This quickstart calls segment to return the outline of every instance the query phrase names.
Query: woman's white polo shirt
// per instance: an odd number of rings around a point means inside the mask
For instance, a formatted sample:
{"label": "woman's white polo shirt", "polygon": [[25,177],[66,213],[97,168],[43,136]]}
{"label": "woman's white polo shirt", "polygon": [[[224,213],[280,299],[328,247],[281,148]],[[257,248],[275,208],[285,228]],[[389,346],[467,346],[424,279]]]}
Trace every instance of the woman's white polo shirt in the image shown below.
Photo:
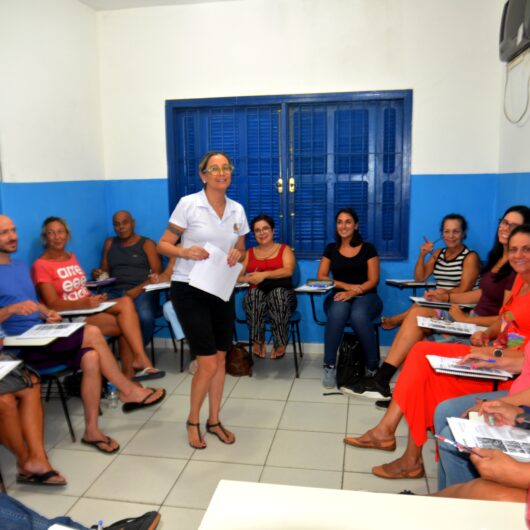
{"label": "woman's white polo shirt", "polygon": [[[208,242],[228,253],[236,244],[240,236],[247,234],[249,230],[247,219],[242,205],[227,197],[224,213],[221,220],[210,204],[204,190],[182,197],[179,201],[170,217],[169,222],[184,229],[180,243],[183,248],[188,248],[192,246],[203,246]],[[171,280],[189,282],[189,274],[195,262],[189,259],[177,258],[175,264]]]}

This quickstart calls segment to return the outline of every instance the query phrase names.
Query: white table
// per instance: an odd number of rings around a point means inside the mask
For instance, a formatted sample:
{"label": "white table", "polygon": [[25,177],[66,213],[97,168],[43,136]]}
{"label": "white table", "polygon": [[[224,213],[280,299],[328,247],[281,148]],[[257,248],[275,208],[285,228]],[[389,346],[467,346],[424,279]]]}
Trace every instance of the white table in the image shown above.
{"label": "white table", "polygon": [[[525,505],[521,503],[474,501],[417,496],[265,484],[222,480],[214,493],[199,529],[204,530],[262,530],[266,529],[289,530],[427,530],[526,530],[524,519]],[[396,480],[396,491],[401,487]]]}

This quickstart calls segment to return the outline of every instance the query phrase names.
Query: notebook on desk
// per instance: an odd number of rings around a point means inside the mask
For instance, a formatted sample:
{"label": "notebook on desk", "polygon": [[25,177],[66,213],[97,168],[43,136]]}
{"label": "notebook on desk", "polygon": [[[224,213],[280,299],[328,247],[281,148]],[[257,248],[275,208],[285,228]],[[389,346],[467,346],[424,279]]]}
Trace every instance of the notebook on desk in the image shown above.
{"label": "notebook on desk", "polygon": [[438,373],[448,374],[466,377],[490,379],[505,381],[512,378],[513,374],[504,370],[493,368],[473,368],[467,364],[457,364],[462,358],[451,358],[434,355],[427,355],[426,357],[433,369]]}
{"label": "notebook on desk", "polygon": [[[422,297],[417,297],[411,296],[410,299],[412,302],[416,303],[421,306],[436,309],[450,309],[453,304],[452,303],[435,301],[430,301]],[[456,304],[462,309],[473,309],[476,304]]]}

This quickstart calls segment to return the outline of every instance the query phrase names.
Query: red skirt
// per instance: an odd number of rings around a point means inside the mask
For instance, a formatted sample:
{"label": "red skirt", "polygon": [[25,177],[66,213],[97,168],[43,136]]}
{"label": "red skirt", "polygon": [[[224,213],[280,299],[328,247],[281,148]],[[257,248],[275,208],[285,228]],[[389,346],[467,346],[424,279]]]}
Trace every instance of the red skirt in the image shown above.
{"label": "red skirt", "polygon": [[[423,341],[418,343],[410,350],[397,381],[392,397],[397,402],[407,421],[411,435],[416,445],[420,447],[427,441],[427,430],[433,431],[434,421],[434,413],[437,405],[446,400],[474,393],[490,392],[494,390],[492,380],[462,377],[446,374],[439,374],[434,371],[427,360],[426,355],[437,355],[447,357],[462,357],[469,353],[471,346],[460,344],[448,344]],[[498,390],[509,390],[513,380],[499,382]]]}

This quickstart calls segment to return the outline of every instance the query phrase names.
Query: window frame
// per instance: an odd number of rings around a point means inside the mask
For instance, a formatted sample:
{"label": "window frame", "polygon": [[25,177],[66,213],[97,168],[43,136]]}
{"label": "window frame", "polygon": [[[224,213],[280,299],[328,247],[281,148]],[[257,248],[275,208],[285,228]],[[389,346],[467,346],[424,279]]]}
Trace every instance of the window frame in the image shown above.
{"label": "window frame", "polygon": [[[412,111],[413,93],[411,89],[397,90],[369,91],[357,92],[336,92],[332,93],[223,97],[166,100],[165,105],[166,131],[166,145],[168,169],[168,203],[169,213],[173,210],[180,194],[177,171],[177,145],[176,124],[174,118],[174,111],[195,108],[210,108],[258,106],[263,105],[279,105],[281,109],[281,126],[284,131],[289,131],[289,105],[298,104],[313,104],[367,103],[384,100],[401,100],[403,107],[402,179],[400,193],[401,237],[399,243],[399,251],[397,255],[380,256],[384,260],[408,260],[410,205]],[[286,177],[289,173],[289,162],[288,143],[284,138],[279,147],[285,187]],[[285,241],[290,241],[291,234],[287,233],[287,223],[285,223],[279,236]],[[282,205],[283,214],[287,219],[289,198]]]}

